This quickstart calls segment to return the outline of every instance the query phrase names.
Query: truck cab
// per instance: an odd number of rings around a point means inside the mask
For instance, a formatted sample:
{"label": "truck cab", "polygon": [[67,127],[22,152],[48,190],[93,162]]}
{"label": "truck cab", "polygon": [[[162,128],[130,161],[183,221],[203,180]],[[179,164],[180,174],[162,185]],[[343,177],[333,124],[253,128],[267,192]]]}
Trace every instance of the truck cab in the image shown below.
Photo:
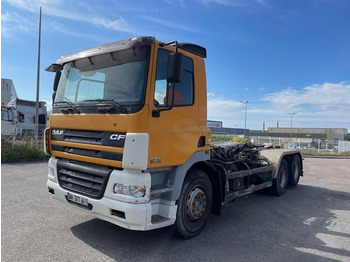
{"label": "truck cab", "polygon": [[16,136],[16,123],[17,121],[16,112],[14,109],[14,108],[6,106],[1,106],[1,134],[2,140],[7,140]]}
{"label": "truck cab", "polygon": [[56,198],[77,207],[88,211],[106,220],[123,227],[138,230],[147,230],[173,224],[176,218],[176,202],[180,194],[182,182],[187,171],[193,164],[210,158],[210,131],[206,123],[206,86],[204,62],[206,51],[201,46],[185,43],[162,43],[151,37],[137,37],[101,46],[63,57],[46,69],[56,73],[53,90],[53,106],[49,127],[46,131],[46,152],[50,155],[48,183],[49,192]]}

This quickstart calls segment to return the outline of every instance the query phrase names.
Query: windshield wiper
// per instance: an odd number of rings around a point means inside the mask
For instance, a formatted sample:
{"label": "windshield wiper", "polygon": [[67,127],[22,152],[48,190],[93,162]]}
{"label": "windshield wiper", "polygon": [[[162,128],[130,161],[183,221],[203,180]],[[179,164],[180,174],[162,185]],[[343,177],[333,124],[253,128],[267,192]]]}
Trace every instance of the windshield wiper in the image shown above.
{"label": "windshield wiper", "polygon": [[62,111],[60,112],[67,113],[76,113],[80,114],[80,111],[76,108],[72,102],[68,101],[58,101],[60,102],[55,102],[54,105],[60,104],[64,104],[68,106],[64,108],[59,109]]}
{"label": "windshield wiper", "polygon": [[111,111],[115,109],[116,106],[120,111],[121,113],[125,113],[125,108],[114,100],[104,99],[91,99],[89,100],[83,100],[83,102],[99,102],[104,103],[106,104],[101,106],[112,106],[109,108],[98,108],[98,110],[103,111]]}

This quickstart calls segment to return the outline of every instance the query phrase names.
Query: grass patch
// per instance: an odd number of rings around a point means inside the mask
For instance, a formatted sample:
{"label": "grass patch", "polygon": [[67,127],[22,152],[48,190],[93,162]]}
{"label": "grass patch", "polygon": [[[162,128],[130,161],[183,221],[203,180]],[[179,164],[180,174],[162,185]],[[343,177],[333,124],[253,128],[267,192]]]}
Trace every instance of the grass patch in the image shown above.
{"label": "grass patch", "polygon": [[211,142],[220,142],[223,141],[221,142],[231,141],[232,143],[232,137],[216,136],[212,136],[211,138]]}
{"label": "grass patch", "polygon": [[249,140],[245,138],[236,136],[236,137],[219,136],[212,136],[211,138],[211,142],[225,142],[229,141],[230,142],[245,143],[249,143]]}
{"label": "grass patch", "polygon": [[342,156],[350,156],[350,152],[346,152],[340,153],[338,154],[326,151],[309,150],[302,150],[300,151],[302,155],[311,156]]}
{"label": "grass patch", "polygon": [[22,144],[17,143],[11,144],[13,143],[2,143],[1,150],[1,162],[20,160],[38,160],[43,159],[43,160],[48,158],[43,149],[43,147],[42,143],[39,143],[35,145],[27,143],[20,143]]}

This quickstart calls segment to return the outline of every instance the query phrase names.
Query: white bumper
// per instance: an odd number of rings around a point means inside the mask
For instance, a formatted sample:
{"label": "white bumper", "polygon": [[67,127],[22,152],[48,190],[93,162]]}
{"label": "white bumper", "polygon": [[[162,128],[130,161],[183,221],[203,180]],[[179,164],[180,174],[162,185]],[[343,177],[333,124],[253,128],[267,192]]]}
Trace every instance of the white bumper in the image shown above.
{"label": "white bumper", "polygon": [[[119,171],[115,169],[110,175],[104,195],[101,199],[94,199],[67,190],[60,187],[57,178],[57,160],[53,156],[49,161],[49,171],[47,184],[48,188],[54,190],[54,194],[50,193],[52,197],[65,203],[73,207],[89,213],[100,219],[107,221],[127,229],[144,231],[172,225],[176,219],[176,214],[177,206],[173,203],[159,203],[155,200],[150,201],[150,197],[151,177],[149,173],[141,173],[140,171],[128,170]],[[127,185],[146,186],[146,195],[142,198],[134,198],[130,196],[118,195],[113,193],[113,187],[115,183],[121,183]],[[66,199],[67,191],[73,194],[87,199],[91,210],[86,209],[84,206],[73,204]],[[152,223],[152,216],[159,215],[167,218],[160,222]]]}

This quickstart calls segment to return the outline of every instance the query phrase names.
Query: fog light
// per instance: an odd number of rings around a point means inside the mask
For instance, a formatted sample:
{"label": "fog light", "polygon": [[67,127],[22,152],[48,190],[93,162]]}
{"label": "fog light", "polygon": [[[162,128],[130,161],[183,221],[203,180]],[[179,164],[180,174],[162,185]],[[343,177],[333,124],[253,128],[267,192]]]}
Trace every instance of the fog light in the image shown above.
{"label": "fog light", "polygon": [[127,195],[137,198],[143,197],[145,196],[146,188],[143,186],[128,186],[118,183],[116,183],[113,188],[113,192],[116,194]]}

